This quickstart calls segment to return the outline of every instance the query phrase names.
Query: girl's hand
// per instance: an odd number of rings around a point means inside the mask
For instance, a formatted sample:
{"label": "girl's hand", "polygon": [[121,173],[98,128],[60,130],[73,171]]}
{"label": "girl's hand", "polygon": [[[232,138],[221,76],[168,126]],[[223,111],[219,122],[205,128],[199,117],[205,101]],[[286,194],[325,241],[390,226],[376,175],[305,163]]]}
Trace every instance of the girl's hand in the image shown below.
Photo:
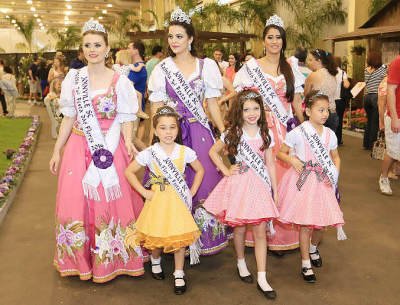
{"label": "girl's hand", "polygon": [[303,163],[296,157],[291,157],[290,160],[290,164],[293,166],[297,173],[301,173],[301,172],[303,169]]}
{"label": "girl's hand", "polygon": [[49,163],[49,167],[50,171],[53,175],[55,175],[57,174],[60,161],[60,153],[58,152],[54,152]]}
{"label": "girl's hand", "polygon": [[240,165],[238,164],[234,164],[233,166],[232,164],[228,171],[225,175],[226,176],[230,176],[235,175],[239,173]]}
{"label": "girl's hand", "polygon": [[132,142],[128,141],[129,142],[125,142],[125,145],[129,156],[131,160],[132,160],[135,155],[138,154],[138,151]]}
{"label": "girl's hand", "polygon": [[147,191],[143,194],[143,196],[145,199],[150,201],[153,197],[154,195],[154,191],[149,190],[145,190]]}

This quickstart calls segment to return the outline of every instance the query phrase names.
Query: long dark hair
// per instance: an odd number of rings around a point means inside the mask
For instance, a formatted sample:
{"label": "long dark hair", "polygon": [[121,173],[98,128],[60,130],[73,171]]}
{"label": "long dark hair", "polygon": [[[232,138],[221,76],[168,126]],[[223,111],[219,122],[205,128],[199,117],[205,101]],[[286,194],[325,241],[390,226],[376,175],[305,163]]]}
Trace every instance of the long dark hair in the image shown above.
{"label": "long dark hair", "polygon": [[239,53],[232,53],[228,56],[231,56],[232,55],[235,59],[236,60],[235,65],[235,72],[238,72],[240,69],[242,65],[241,64],[241,59]]}
{"label": "long dark hair", "polygon": [[[190,53],[191,55],[196,57],[197,56],[197,52],[195,46],[195,30],[193,25],[192,24],[192,23],[189,24],[185,22],[173,21],[172,20],[169,24],[168,29],[172,26],[180,26],[184,28],[186,33],[187,34],[189,38],[193,38],[193,40],[191,44],[191,48]],[[176,55],[168,45],[168,51],[167,49],[168,56],[175,57]],[[169,31],[167,31],[166,31],[168,36]]]}
{"label": "long dark hair", "polygon": [[[172,117],[176,119],[176,123],[178,128],[178,133],[175,142],[179,144],[182,144],[181,128],[180,127],[179,120],[180,116],[179,115],[172,107],[168,106],[163,106],[159,108],[158,108],[156,112],[153,117],[153,127],[155,130],[157,126],[160,118],[163,117]],[[155,135],[153,137],[152,144],[154,144],[160,142],[159,138]]]}
{"label": "long dark hair", "polygon": [[243,134],[242,128],[244,123],[243,116],[243,111],[244,103],[249,100],[255,101],[260,107],[260,117],[257,123],[260,129],[261,137],[263,141],[263,144],[260,148],[261,152],[268,148],[271,142],[271,138],[269,134],[268,124],[267,124],[263,102],[262,98],[256,91],[252,90],[244,90],[238,94],[235,101],[232,103],[232,107],[229,111],[227,120],[226,125],[227,131],[225,139],[225,143],[227,143],[227,150],[229,154],[233,156],[237,154],[238,150],[237,150],[241,137]]}
{"label": "long dark hair", "polygon": [[263,39],[265,42],[265,38],[268,32],[271,28],[277,29],[279,32],[283,42],[278,66],[277,69],[277,74],[280,74],[280,72],[284,75],[286,83],[286,97],[289,102],[293,102],[295,90],[294,85],[294,75],[292,69],[285,56],[285,52],[287,44],[286,34],[285,30],[281,27],[274,25],[270,25],[264,28],[263,35]]}
{"label": "long dark hair", "polygon": [[316,49],[310,52],[317,60],[320,60],[324,68],[326,68],[331,75],[334,76],[338,73],[337,68],[337,66],[333,57],[332,54],[322,49]]}
{"label": "long dark hair", "polygon": [[133,40],[133,44],[132,42],[134,48],[138,50],[139,54],[143,61],[145,58],[145,48],[144,43],[140,40],[135,40],[134,42]]}

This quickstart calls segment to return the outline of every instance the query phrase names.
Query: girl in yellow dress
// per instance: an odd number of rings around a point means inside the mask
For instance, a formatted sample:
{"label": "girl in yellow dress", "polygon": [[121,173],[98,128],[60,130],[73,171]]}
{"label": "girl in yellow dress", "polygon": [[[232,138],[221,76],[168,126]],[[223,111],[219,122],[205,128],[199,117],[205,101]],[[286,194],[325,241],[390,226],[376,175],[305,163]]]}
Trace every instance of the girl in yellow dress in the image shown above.
{"label": "girl in yellow dress", "polygon": [[[127,235],[126,243],[133,248],[139,243],[151,251],[152,277],[160,281],[165,278],[161,265],[161,256],[162,249],[167,253],[174,253],[175,264],[174,281],[174,293],[183,294],[186,290],[186,283],[183,270],[184,264],[185,248],[194,245],[201,234],[191,214],[191,200],[198,190],[204,175],[204,170],[194,151],[188,147],[176,143],[179,132],[178,114],[171,107],[165,106],[158,109],[153,119],[153,125],[156,136],[153,145],[138,154],[135,159],[125,171],[126,176],[131,185],[147,200],[136,224],[136,232]],[[150,177],[151,190],[146,189],[139,181],[136,174],[144,165],[150,169]],[[190,191],[185,181],[183,174],[188,163],[196,173],[194,181]]]}

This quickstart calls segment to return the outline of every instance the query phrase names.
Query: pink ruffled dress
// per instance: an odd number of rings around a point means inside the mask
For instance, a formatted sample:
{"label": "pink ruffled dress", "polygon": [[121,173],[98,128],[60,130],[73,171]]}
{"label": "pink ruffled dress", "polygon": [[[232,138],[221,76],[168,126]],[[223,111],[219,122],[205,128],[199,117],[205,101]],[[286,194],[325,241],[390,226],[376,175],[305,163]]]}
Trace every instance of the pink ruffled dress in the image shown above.
{"label": "pink ruffled dress", "polygon": [[[138,276],[144,274],[142,253],[139,248],[134,249],[126,247],[124,241],[126,234],[135,230],[135,222],[143,206],[143,202],[139,194],[133,190],[124,176],[124,171],[130,162],[122,135],[114,155],[114,165],[118,174],[122,197],[116,200],[106,201],[102,183],[98,187],[100,201],[89,200],[84,195],[82,180],[92,159],[85,136],[81,130],[77,120],[65,147],[59,172],[58,187],[56,203],[56,250],[54,260],[54,265],[62,276],[79,276],[82,281],[91,279],[95,282],[101,283],[111,280],[119,275]],[[129,97],[126,92],[120,93],[117,87],[118,82],[122,82],[119,86],[128,91],[130,84],[128,79],[115,73],[112,83],[106,93],[93,96],[92,101],[101,129],[105,133],[119,114],[119,111],[126,112],[126,116],[134,117],[135,109],[135,95],[133,90],[132,100],[121,100]],[[74,70],[70,70],[63,84],[61,99],[63,115],[72,116],[75,112],[72,91]],[[107,98],[115,105],[116,111],[108,117],[98,111],[97,104],[102,98]]]}
{"label": "pink ruffled dress", "polygon": [[[322,228],[328,226],[336,226],[344,224],[343,215],[332,187],[322,168],[318,163],[308,143],[302,134],[296,130],[293,130],[303,143],[304,153],[306,165],[303,175],[303,179],[299,180],[300,174],[292,167],[287,171],[279,184],[278,191],[280,201],[279,208],[280,214],[279,221],[283,223],[306,226],[316,228]],[[336,136],[325,127],[322,136],[325,147],[329,150],[330,136]]]}
{"label": "pink ruffled dress", "polygon": [[[244,161],[241,161],[239,174],[225,177],[220,181],[205,201],[203,205],[208,212],[216,216],[219,221],[227,225],[234,227],[249,224],[255,225],[268,220],[277,218],[279,214],[274,202],[272,195],[272,191],[252,169],[248,167]],[[249,144],[259,155],[264,156],[264,153],[260,149],[263,143],[259,133],[255,138],[251,138],[243,132]]]}

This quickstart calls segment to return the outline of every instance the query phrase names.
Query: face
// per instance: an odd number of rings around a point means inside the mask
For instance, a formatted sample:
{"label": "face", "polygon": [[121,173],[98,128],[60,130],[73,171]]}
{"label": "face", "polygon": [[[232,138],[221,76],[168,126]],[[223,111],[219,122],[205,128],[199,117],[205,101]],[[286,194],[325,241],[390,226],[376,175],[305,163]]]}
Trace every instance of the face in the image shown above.
{"label": "face", "polygon": [[54,65],[55,67],[59,67],[60,65],[60,60],[57,58],[55,58],[54,61]]}
{"label": "face", "polygon": [[109,50],[109,48],[106,44],[104,39],[101,35],[95,34],[88,34],[83,37],[83,51],[86,59],[89,64],[93,64],[104,63],[106,54],[108,54]]}
{"label": "face", "polygon": [[129,53],[132,56],[136,56],[134,55],[138,54],[138,50],[135,48],[133,43],[129,43],[128,47],[127,49]]}
{"label": "face", "polygon": [[281,51],[283,44],[283,40],[280,33],[277,29],[273,28],[270,28],[266,34],[264,41],[264,43],[266,54],[279,54]]}
{"label": "face", "polygon": [[306,113],[309,117],[309,120],[313,123],[317,124],[318,125],[323,125],[326,121],[328,119],[329,113],[329,104],[327,100],[325,99],[319,99],[315,101],[311,107],[312,108],[306,108]]}
{"label": "face", "polygon": [[218,50],[217,50],[215,51],[214,52],[214,59],[219,62],[222,61],[222,52]]}
{"label": "face", "polygon": [[252,125],[256,125],[261,115],[260,105],[255,101],[253,100],[248,100],[244,102],[243,107],[243,119],[245,124]]}
{"label": "face", "polygon": [[229,65],[234,66],[236,64],[236,60],[234,56],[235,55],[229,55],[228,62],[229,60]]}
{"label": "face", "polygon": [[321,61],[314,56],[310,52],[307,57],[307,64],[309,68],[313,71],[314,71],[318,70],[321,66]]}
{"label": "face", "polygon": [[160,139],[160,142],[166,144],[173,144],[178,134],[178,128],[177,121],[175,117],[168,117],[164,116],[159,118],[158,121],[155,131],[156,136]]}
{"label": "face", "polygon": [[168,42],[169,46],[174,53],[175,54],[183,54],[187,52],[189,52],[188,49],[189,44],[193,43],[193,38],[188,36],[186,32],[185,28],[179,25],[173,25],[169,27],[168,38]]}

